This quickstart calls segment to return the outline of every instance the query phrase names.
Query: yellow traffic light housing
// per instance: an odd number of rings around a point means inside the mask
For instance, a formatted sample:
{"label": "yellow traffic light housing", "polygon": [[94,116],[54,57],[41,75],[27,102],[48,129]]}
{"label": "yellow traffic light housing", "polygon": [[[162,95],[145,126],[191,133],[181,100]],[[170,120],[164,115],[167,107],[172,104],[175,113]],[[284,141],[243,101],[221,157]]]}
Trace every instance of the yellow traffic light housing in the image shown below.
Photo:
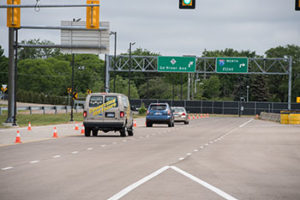
{"label": "yellow traffic light housing", "polygon": [[195,1],[197,0],[179,0],[179,8],[182,9],[195,9]]}
{"label": "yellow traffic light housing", "polygon": [[295,4],[295,10],[298,10],[299,12],[300,8],[300,0],[294,0],[296,1]]}
{"label": "yellow traffic light housing", "polygon": [[[87,7],[86,10],[86,28],[89,29],[99,29],[99,10],[100,10],[99,6],[95,6],[93,7]],[[99,0],[87,0],[87,4],[93,4],[98,5],[100,4]]]}
{"label": "yellow traffic light housing", "polygon": [[[20,26],[20,8],[7,8],[7,27],[15,28],[19,28]],[[20,5],[21,0],[7,0],[7,5]]]}

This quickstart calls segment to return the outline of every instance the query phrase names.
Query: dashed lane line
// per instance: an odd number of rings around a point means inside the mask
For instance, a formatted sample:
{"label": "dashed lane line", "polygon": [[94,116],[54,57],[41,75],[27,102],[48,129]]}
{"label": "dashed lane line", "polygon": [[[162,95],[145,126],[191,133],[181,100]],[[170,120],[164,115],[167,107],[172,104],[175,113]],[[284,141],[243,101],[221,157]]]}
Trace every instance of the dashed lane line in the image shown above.
{"label": "dashed lane line", "polygon": [[12,167],[4,167],[6,168],[1,168],[2,172],[3,171],[9,170],[14,168]]}
{"label": "dashed lane line", "polygon": [[31,164],[36,164],[40,162],[39,160],[34,160],[29,162]]}

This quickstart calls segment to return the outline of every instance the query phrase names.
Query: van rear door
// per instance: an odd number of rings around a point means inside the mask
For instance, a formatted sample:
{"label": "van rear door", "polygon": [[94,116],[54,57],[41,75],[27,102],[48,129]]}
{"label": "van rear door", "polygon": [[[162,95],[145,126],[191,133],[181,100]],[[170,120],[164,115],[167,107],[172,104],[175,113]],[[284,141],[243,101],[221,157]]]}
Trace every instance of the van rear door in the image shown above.
{"label": "van rear door", "polygon": [[103,95],[91,95],[88,104],[87,117],[90,120],[100,120],[100,121],[104,119],[103,114],[103,107],[104,99]]}

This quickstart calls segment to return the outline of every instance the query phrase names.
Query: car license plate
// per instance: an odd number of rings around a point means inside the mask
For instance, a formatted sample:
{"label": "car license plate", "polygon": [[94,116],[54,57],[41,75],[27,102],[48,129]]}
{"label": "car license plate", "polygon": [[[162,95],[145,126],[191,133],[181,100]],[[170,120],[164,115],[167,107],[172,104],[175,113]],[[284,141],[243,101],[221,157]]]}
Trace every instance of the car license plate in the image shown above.
{"label": "car license plate", "polygon": [[115,117],[115,113],[106,113],[106,117],[109,118],[114,118]]}
{"label": "car license plate", "polygon": [[156,113],[154,114],[156,115],[162,115],[162,113],[158,112]]}

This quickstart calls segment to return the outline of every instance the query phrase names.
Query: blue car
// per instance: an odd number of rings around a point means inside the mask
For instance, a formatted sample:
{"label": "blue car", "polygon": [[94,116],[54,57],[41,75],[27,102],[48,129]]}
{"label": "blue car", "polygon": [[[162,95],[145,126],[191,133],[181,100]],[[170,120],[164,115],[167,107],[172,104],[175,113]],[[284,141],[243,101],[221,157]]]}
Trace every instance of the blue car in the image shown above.
{"label": "blue car", "polygon": [[173,113],[168,103],[151,103],[148,108],[147,112],[146,121],[146,126],[148,127],[152,127],[153,124],[168,124],[169,127],[174,127],[174,118]]}

